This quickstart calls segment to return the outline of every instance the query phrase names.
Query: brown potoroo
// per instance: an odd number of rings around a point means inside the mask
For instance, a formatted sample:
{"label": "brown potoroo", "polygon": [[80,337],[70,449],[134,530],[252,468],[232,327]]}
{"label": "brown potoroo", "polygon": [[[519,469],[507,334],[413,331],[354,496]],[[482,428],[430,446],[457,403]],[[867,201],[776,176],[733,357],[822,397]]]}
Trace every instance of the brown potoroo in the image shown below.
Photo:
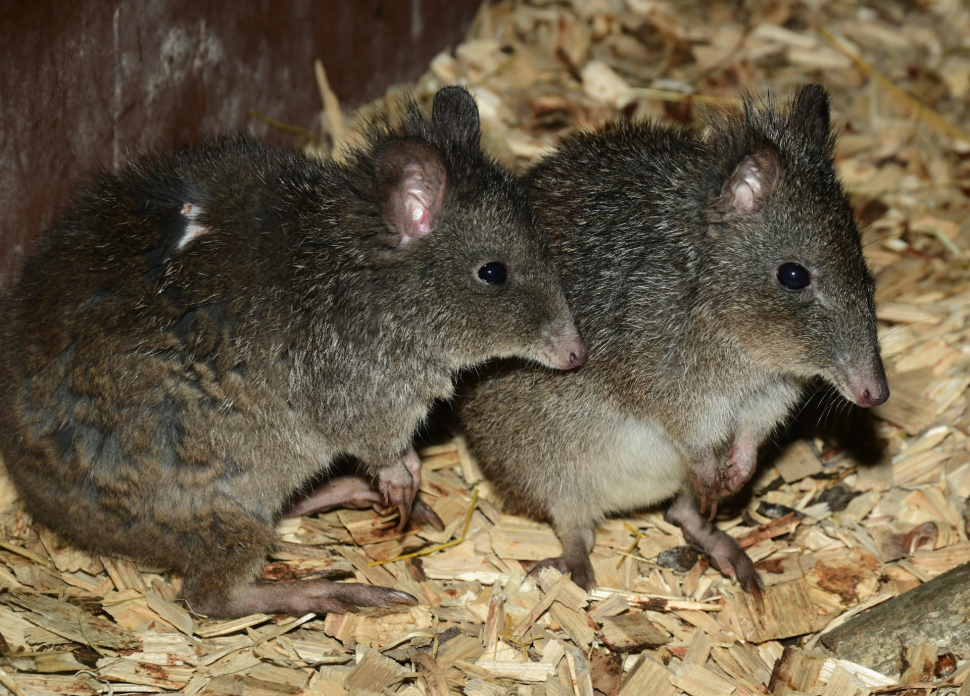
{"label": "brown potoroo", "polygon": [[[556,369],[578,366],[586,356],[524,190],[480,149],[478,109],[467,91],[449,87],[436,96],[430,121],[410,101],[399,128],[385,122],[342,164],[265,146],[241,135],[137,161],[89,181],[38,245],[6,302],[0,357],[0,450],[26,508],[36,520],[82,548],[178,569],[184,576],[184,595],[193,611],[214,616],[351,610],[364,605],[414,604],[412,596],[385,588],[320,581],[256,585],[282,512],[308,513],[338,505],[397,505],[404,525],[417,492],[419,465],[410,440],[434,401],[451,396],[453,372],[493,356],[523,355]],[[339,456],[354,456],[369,477],[340,479],[299,500]],[[416,517],[440,524],[428,507],[418,505]]]}
{"label": "brown potoroo", "polygon": [[596,583],[589,557],[596,525],[606,516],[674,499],[666,517],[725,574],[758,593],[760,579],[750,559],[732,538],[711,524],[718,499],[737,491],[754,472],[759,445],[789,414],[808,380],[820,375],[862,408],[882,403],[889,394],[877,341],[873,278],[864,259],[852,211],[834,170],[829,98],[820,86],[809,85],[783,110],[769,102],[748,100],[740,111],[710,116],[705,135],[646,124],[617,124],[573,136],[528,175],[531,194],[554,255],[576,323],[590,350],[587,365],[575,372],[555,373],[526,365],[508,367],[471,387],[460,413],[484,471],[515,510],[550,521],[563,544],[563,557],[544,562],[572,572],[572,579],[587,589]]}

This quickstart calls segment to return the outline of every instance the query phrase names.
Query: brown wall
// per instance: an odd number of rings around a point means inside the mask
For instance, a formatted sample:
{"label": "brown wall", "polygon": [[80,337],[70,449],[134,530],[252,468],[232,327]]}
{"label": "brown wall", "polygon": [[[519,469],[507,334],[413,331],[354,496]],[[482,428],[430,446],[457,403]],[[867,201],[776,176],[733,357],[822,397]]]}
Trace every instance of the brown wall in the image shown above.
{"label": "brown wall", "polygon": [[0,8],[0,287],[5,288],[22,254],[71,194],[71,182],[96,165],[117,163],[127,149],[140,150],[241,127],[273,140],[287,139],[248,114],[250,108],[286,123],[308,127],[321,107],[313,72],[313,60],[322,58],[333,88],[344,105],[357,105],[381,95],[389,84],[415,79],[439,50],[458,42],[473,18],[480,0],[142,0],[83,0],[76,2],[41,0],[28,3],[4,2]]}

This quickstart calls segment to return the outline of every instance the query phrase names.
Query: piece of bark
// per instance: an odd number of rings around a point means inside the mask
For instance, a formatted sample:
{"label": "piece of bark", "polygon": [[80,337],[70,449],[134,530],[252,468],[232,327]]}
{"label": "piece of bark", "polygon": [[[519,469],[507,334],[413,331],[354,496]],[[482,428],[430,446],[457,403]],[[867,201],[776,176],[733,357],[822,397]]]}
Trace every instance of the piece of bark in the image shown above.
{"label": "piece of bark", "polygon": [[[554,676],[550,676],[545,683],[545,688],[546,696],[576,696],[571,686],[564,686],[558,677]],[[500,692],[501,696],[506,696],[507,691]],[[466,686],[466,694],[468,693]]]}
{"label": "piece of bark", "polygon": [[938,653],[937,645],[930,643],[924,643],[919,645],[905,647],[903,659],[907,666],[900,678],[900,683],[914,683],[930,681],[934,680],[934,674]]}
{"label": "piece of bark", "polygon": [[383,688],[389,685],[407,671],[402,666],[371,648],[359,648],[360,658],[356,666],[347,677],[345,686],[350,692],[356,689],[379,692]]}
{"label": "piece of bark", "polygon": [[[557,593],[556,600],[577,611],[587,608],[589,601],[588,594],[571,580],[567,580],[562,590]],[[556,568],[543,568],[538,575],[539,584],[544,592],[552,592],[558,583],[562,575]]]}
{"label": "piece of bark", "polygon": [[536,561],[546,558],[555,557],[562,554],[562,549],[558,539],[551,529],[542,527],[538,525],[521,524],[511,524],[503,520],[502,524],[491,529],[489,533],[493,551],[499,556],[504,559]]}
{"label": "piece of bark", "polygon": [[60,636],[85,645],[96,645],[117,649],[138,649],[142,643],[136,636],[126,633],[115,624],[93,615],[76,606],[40,595],[5,595],[4,602],[29,609],[32,613],[24,615],[30,622]]}
{"label": "piece of bark", "polygon": [[441,667],[437,663],[429,654],[418,651],[414,651],[412,659],[419,668],[428,684],[428,692],[430,696],[449,696],[450,692],[445,675]]}
{"label": "piece of bark", "polygon": [[418,605],[399,611],[384,611],[373,614],[354,613],[342,614],[327,613],[324,624],[324,632],[347,645],[361,644],[379,650],[399,641],[402,637],[415,631],[425,630],[433,626],[433,618],[430,609],[424,605]]}
{"label": "piece of bark", "polygon": [[464,687],[463,692],[466,696],[505,696],[507,690],[499,684],[491,683],[480,678],[476,678],[469,681]]}
{"label": "piece of bark", "polygon": [[458,659],[472,662],[480,657],[484,652],[484,648],[479,640],[463,634],[459,634],[446,642],[439,648],[436,661],[444,669],[451,667]]}
{"label": "piece of bark", "polygon": [[937,416],[937,404],[923,396],[918,389],[912,389],[909,383],[890,374],[889,381],[893,398],[873,409],[873,413],[878,417],[901,427],[911,436],[917,435],[930,426]]}
{"label": "piece of bark", "polygon": [[897,680],[858,664],[847,660],[828,658],[820,670],[818,678],[819,682],[826,683],[830,680],[837,669],[845,670],[860,680],[867,687],[874,690],[879,690],[885,687],[898,686]]}
{"label": "piece of bark", "polygon": [[[537,662],[520,662],[503,660],[495,661],[480,659],[475,666],[488,676],[497,679],[512,679],[527,682],[544,682],[551,675],[555,673],[555,667],[547,663]],[[462,661],[457,661],[456,664],[466,664]]]}
{"label": "piece of bark", "polygon": [[[728,648],[718,647],[711,650],[711,658],[734,682],[754,693],[762,693],[767,684],[770,677],[770,671],[763,663],[760,658],[756,658],[751,651],[742,646],[736,644]],[[702,633],[704,631],[698,631],[695,636]]]}
{"label": "piece of bark", "polygon": [[669,643],[669,637],[659,629],[643,613],[629,613],[614,617],[607,617],[602,620],[602,628],[603,642],[612,650],[616,652],[634,652],[649,647],[656,647]]}
{"label": "piece of bark", "polygon": [[590,645],[595,638],[595,625],[584,611],[577,611],[570,608],[557,601],[550,607],[549,612],[575,644],[579,646],[584,652],[588,652]]}
{"label": "piece of bark", "polygon": [[163,666],[141,663],[125,659],[119,658],[109,662],[99,664],[99,676],[104,680],[149,686],[167,690],[179,690],[186,686],[195,672],[191,667]]}
{"label": "piece of bark", "polygon": [[536,619],[548,610],[559,594],[571,580],[567,575],[560,575],[559,579],[550,586],[545,589],[546,593],[516,626],[513,632],[513,636],[521,636],[532,624]]}
{"label": "piece of bark", "polygon": [[683,659],[684,664],[693,664],[701,666],[706,663],[710,655],[712,645],[710,638],[705,631],[700,630],[695,632],[687,651]]}
{"label": "piece of bark", "polygon": [[821,642],[841,658],[856,662],[884,674],[899,674],[903,668],[901,653],[903,645],[913,646],[931,642],[959,654],[970,654],[970,625],[963,619],[970,611],[970,562],[957,567],[927,582],[848,621],[823,637]]}
{"label": "piece of bark", "polygon": [[146,594],[147,606],[169,623],[177,628],[186,635],[191,636],[194,629],[193,620],[189,612],[182,607],[175,603],[166,601],[153,592],[149,590]]}
{"label": "piece of bark", "polygon": [[588,611],[588,615],[595,620],[600,622],[606,618],[621,614],[629,610],[630,606],[626,599],[622,595],[616,594],[597,604]]}
{"label": "piece of bark", "polygon": [[623,674],[623,663],[622,656],[615,652],[609,653],[604,650],[593,652],[590,661],[590,668],[593,689],[607,696],[618,696]]}

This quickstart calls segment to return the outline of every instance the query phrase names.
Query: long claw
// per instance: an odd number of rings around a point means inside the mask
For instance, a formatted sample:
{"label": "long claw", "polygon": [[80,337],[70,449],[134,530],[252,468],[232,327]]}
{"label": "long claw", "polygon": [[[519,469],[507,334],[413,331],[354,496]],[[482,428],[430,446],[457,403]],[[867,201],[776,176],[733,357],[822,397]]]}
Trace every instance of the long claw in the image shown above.
{"label": "long claw", "polygon": [[749,583],[749,586],[745,588],[752,596],[759,611],[763,615],[765,612],[764,595],[761,587],[758,582]]}
{"label": "long claw", "polygon": [[422,470],[421,467],[421,461],[414,449],[412,448],[405,452],[402,458],[405,466],[408,471],[412,476],[411,491],[412,498],[417,496],[420,486]]}
{"label": "long claw", "polygon": [[401,501],[396,505],[400,515],[400,521],[396,529],[397,532],[402,532],[410,519],[413,502],[414,499],[409,495],[405,495]]}
{"label": "long claw", "polygon": [[411,518],[419,524],[424,525],[431,525],[437,531],[442,533],[445,529],[445,525],[432,508],[419,498],[415,498],[411,513]]}

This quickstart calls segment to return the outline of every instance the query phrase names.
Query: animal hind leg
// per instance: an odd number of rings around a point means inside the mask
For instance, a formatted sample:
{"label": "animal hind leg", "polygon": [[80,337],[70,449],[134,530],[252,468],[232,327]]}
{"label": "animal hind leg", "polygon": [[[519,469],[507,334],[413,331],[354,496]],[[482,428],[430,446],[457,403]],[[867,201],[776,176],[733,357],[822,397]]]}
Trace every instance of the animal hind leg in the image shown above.
{"label": "animal hind leg", "polygon": [[710,562],[725,576],[734,579],[760,603],[763,584],[752,561],[734,538],[716,527],[701,513],[697,502],[691,492],[684,490],[669,507],[665,516],[666,521],[681,528],[686,541],[694,548],[708,555]]}
{"label": "animal hind leg", "polygon": [[564,551],[561,556],[540,561],[529,571],[531,575],[546,567],[553,567],[564,573],[570,573],[573,582],[588,591],[595,587],[595,574],[589,555],[593,547],[595,536],[595,530],[591,527],[578,527],[557,533]]}
{"label": "animal hind leg", "polygon": [[265,564],[267,554],[275,544],[275,535],[270,527],[242,510],[231,510],[224,514],[215,514],[198,522],[208,525],[204,544],[194,544],[189,548],[182,566],[184,577],[184,596],[193,612],[211,617],[230,618],[257,613],[303,615],[310,613],[351,613],[363,607],[386,607],[417,604],[417,600],[409,594],[387,588],[355,583],[337,583],[324,580],[256,584],[256,580]]}

